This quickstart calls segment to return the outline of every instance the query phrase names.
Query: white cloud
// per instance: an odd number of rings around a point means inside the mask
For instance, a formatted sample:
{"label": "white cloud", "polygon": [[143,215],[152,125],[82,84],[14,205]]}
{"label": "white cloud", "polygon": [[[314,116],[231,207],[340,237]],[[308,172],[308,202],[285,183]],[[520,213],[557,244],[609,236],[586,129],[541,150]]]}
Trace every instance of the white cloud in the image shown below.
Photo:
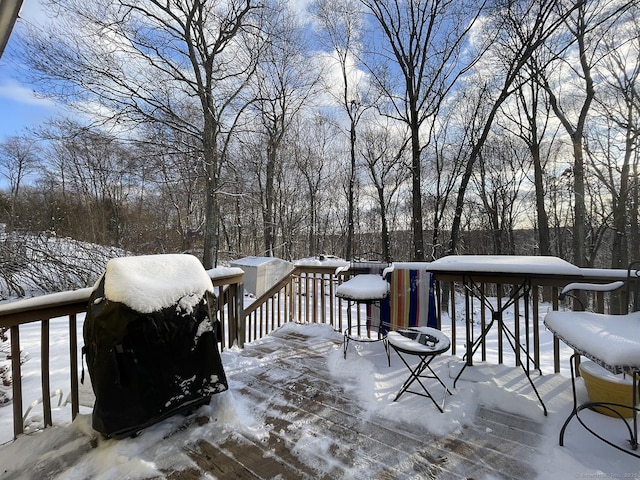
{"label": "white cloud", "polygon": [[14,102],[46,108],[55,108],[55,104],[52,100],[36,96],[32,90],[14,80],[8,79],[4,79],[0,85],[0,99],[7,99]]}
{"label": "white cloud", "polygon": [[290,9],[297,15],[301,23],[304,24],[309,23],[313,21],[312,17],[309,12],[311,5],[313,0],[288,0],[288,4]]}

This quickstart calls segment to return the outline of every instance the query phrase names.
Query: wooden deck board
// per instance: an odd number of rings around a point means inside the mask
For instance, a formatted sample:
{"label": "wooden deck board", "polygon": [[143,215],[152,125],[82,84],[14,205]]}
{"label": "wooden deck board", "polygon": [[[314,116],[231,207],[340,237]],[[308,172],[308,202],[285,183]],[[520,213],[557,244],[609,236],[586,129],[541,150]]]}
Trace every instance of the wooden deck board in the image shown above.
{"label": "wooden deck board", "polygon": [[[351,478],[374,479],[431,478],[438,479],[492,476],[499,478],[527,479],[536,477],[536,471],[528,462],[540,441],[539,425],[521,417],[480,409],[473,426],[465,426],[459,435],[439,437],[417,426],[401,422],[391,422],[387,419],[363,418],[357,401],[343,391],[329,375],[324,354],[336,345],[323,339],[316,344],[307,336],[275,333],[265,344],[248,347],[242,354],[259,358],[268,358],[268,365],[261,369],[250,369],[229,374],[245,386],[239,393],[264,414],[264,422],[273,425],[267,442],[255,442],[245,437],[214,446],[202,440],[193,451],[207,452],[209,458],[215,458],[214,464],[198,461],[198,466],[216,478],[231,478],[224,474],[216,475],[217,468],[224,468],[238,478],[289,478]],[[305,451],[305,461],[309,462],[309,449],[313,448],[313,435],[318,435],[317,464],[305,465],[296,453],[298,442],[304,441],[310,445]],[[430,403],[424,408],[434,408]]]}
{"label": "wooden deck board", "polygon": [[[252,435],[246,431],[226,431],[214,428],[199,430],[198,422],[190,419],[148,450],[136,453],[140,458],[152,463],[163,473],[158,478],[172,480],[251,479],[350,479],[357,480],[494,478],[520,480],[534,479],[538,476],[532,463],[542,442],[542,426],[534,421],[479,406],[472,424],[461,427],[455,434],[439,436],[408,420],[395,421],[364,413],[358,399],[331,376],[327,363],[327,353],[339,347],[339,339],[314,338],[285,329],[249,345],[238,354],[242,361],[226,369],[233,395],[251,408],[254,416],[267,426],[261,435]],[[49,478],[66,470],[76,462],[85,462],[91,458],[91,445],[87,438],[70,429],[69,445],[74,445],[67,454],[48,460],[43,458],[18,475],[0,475],[0,479],[29,478]],[[424,398],[426,415],[441,415],[428,400]]]}

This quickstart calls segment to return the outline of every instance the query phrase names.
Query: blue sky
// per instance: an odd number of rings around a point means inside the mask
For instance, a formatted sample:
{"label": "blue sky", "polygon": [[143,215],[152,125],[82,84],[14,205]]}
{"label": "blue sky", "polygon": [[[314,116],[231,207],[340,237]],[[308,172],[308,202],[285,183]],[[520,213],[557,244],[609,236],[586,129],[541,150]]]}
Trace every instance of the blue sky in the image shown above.
{"label": "blue sky", "polygon": [[0,112],[0,141],[9,136],[25,133],[25,129],[30,126],[36,126],[46,119],[55,115],[56,111],[55,105],[49,101],[35,98],[28,86],[22,84],[14,78],[15,69],[8,65],[2,60],[0,64]]}
{"label": "blue sky", "polygon": [[30,87],[21,78],[16,60],[11,55],[15,40],[15,31],[20,27],[20,23],[27,22],[38,17],[42,12],[38,0],[23,0],[22,10],[19,18],[16,22],[14,32],[0,61],[0,142],[9,136],[26,133],[25,128],[35,126],[56,114],[57,109],[54,103],[49,100],[41,99],[34,96]]}

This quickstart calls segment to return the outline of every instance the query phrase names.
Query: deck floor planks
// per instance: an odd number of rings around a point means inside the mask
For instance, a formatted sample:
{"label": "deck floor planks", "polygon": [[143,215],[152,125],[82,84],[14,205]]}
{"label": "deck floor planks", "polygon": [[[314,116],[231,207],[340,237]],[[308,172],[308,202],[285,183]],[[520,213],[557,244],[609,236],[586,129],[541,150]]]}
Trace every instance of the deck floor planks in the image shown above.
{"label": "deck floor planks", "polygon": [[[261,456],[256,452],[262,449],[263,458],[278,458],[283,469],[283,478],[289,478],[284,472],[293,464],[298,463],[295,473],[289,471],[290,478],[319,478],[320,472],[326,472],[328,462],[336,465],[329,473],[331,478],[359,475],[363,478],[454,478],[488,475],[518,479],[535,478],[536,472],[527,462],[540,439],[535,422],[512,415],[495,414],[490,411],[480,412],[473,427],[464,427],[460,435],[439,438],[417,427],[401,423],[393,424],[387,419],[362,419],[358,404],[333,383],[327,369],[324,354],[336,345],[325,340],[316,343],[309,337],[289,334],[275,335],[269,340],[283,344],[280,349],[267,343],[246,350],[246,354],[269,360],[265,369],[247,369],[237,373],[236,379],[245,385],[241,393],[253,398],[256,408],[263,409],[266,423],[280,422],[271,435],[279,438],[262,445],[244,460],[239,453],[235,460],[244,463]],[[291,452],[300,438],[310,432],[333,440],[327,453],[333,457],[323,465],[319,455],[318,461],[319,470],[305,471]],[[247,478],[272,478],[273,471],[265,466],[264,476]],[[289,379],[282,381],[284,371]],[[255,468],[247,464],[247,470]],[[358,467],[350,469],[356,462]]]}
{"label": "deck floor planks", "polygon": [[[341,348],[339,339],[316,338],[285,329],[249,345],[237,355],[250,360],[225,369],[235,395],[252,408],[256,417],[269,426],[264,435],[252,437],[245,432],[223,432],[209,429],[206,436],[200,435],[193,419],[186,421],[184,426],[144,452],[138,452],[139,457],[155,463],[162,473],[158,479],[178,480],[247,479],[344,479],[357,480],[494,478],[520,480],[535,479],[537,475],[533,462],[541,442],[543,425],[525,418],[482,407],[478,407],[473,424],[463,427],[453,434],[441,437],[410,421],[395,421],[364,413],[357,399],[332,378],[327,363],[327,352]],[[19,475],[0,476],[3,480],[17,478],[49,478],[90,457],[92,448],[87,438],[70,429],[69,444],[57,446],[69,449],[69,454],[41,459]],[[441,415],[428,400],[424,399],[426,414]],[[557,386],[543,378],[542,383],[548,391],[554,391]],[[176,458],[162,455],[167,450]]]}

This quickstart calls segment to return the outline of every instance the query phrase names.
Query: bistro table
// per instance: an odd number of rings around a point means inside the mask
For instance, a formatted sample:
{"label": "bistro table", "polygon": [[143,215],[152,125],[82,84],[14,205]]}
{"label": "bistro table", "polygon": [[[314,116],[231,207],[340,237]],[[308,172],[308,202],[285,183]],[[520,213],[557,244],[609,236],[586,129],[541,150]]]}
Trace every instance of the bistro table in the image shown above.
{"label": "bistro table", "polygon": [[[498,325],[499,337],[503,332],[542,407],[546,416],[547,410],[530,376],[530,362],[540,371],[539,367],[529,354],[529,336],[530,314],[529,301],[533,281],[550,280],[557,276],[564,282],[581,280],[583,276],[580,268],[557,257],[545,256],[475,255],[454,255],[441,258],[429,264],[428,269],[433,272],[437,280],[448,280],[461,282],[467,294],[480,300],[482,306],[492,312],[491,320],[483,329],[479,337],[474,340],[472,307],[469,301],[465,302],[466,306],[466,344],[465,363],[455,379],[454,386],[466,368],[473,365],[473,355],[485,341],[487,335],[494,325]],[[521,299],[524,301],[525,343],[523,344],[516,334],[504,323],[503,316],[505,311]],[[495,283],[499,285],[513,285],[505,300],[499,295],[496,307],[491,303],[483,287],[484,283]],[[521,351],[526,357],[526,365],[518,359]]]}
{"label": "bistro table", "polygon": [[[429,327],[409,327],[411,328],[389,332],[387,339],[388,343],[396,352],[410,373],[395,397],[394,402],[398,400],[405,392],[411,393],[429,398],[440,411],[444,413],[444,402],[447,393],[451,396],[451,392],[434,370],[429,366],[435,357],[447,351],[450,347],[450,339],[439,330]],[[444,390],[443,398],[441,403],[437,402],[430,391],[420,378],[436,379]],[[417,356],[420,361],[413,367],[405,357]],[[419,384],[422,390],[409,390],[415,381]],[[425,374],[425,369],[430,372]]]}

